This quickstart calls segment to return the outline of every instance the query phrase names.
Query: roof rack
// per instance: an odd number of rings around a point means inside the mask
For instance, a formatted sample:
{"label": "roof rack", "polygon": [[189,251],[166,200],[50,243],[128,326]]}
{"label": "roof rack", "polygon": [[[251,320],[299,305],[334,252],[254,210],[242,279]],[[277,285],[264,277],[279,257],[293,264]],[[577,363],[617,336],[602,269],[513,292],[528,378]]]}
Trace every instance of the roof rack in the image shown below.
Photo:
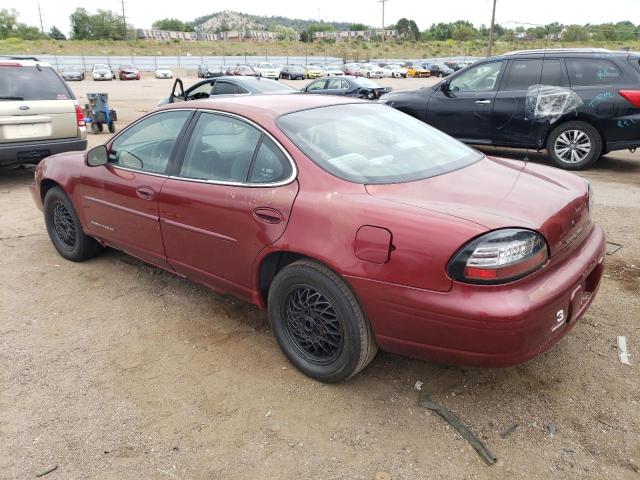
{"label": "roof rack", "polygon": [[548,53],[612,53],[613,51],[608,49],[602,48],[552,48],[548,49],[538,49],[522,50],[507,52],[502,55],[513,55],[530,54],[541,53],[539,54]]}

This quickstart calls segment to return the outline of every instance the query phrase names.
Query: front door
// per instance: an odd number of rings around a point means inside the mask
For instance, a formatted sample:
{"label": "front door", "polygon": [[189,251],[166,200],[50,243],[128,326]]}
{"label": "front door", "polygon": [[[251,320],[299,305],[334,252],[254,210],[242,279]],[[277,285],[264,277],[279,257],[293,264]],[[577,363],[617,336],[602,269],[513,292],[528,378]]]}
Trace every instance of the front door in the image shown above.
{"label": "front door", "polygon": [[193,112],[189,110],[176,110],[157,113],[144,118],[119,134],[109,145],[109,163],[103,167],[96,167],[91,179],[80,187],[87,233],[117,248],[156,265],[167,266],[159,224],[158,203],[160,191],[166,179],[166,172],[180,133]]}
{"label": "front door", "polygon": [[492,135],[492,118],[493,104],[497,91],[505,61],[493,61],[473,67],[454,77],[448,82],[442,83],[449,88],[438,88],[431,96],[427,105],[426,122],[433,126],[454,137],[471,143],[490,144]]}
{"label": "front door", "polygon": [[182,162],[175,174],[164,183],[160,196],[160,219],[167,259],[175,271],[217,290],[230,293],[251,300],[253,263],[261,250],[275,241],[284,233],[298,189],[293,162],[268,134],[237,117],[223,114],[201,112],[197,120]]}

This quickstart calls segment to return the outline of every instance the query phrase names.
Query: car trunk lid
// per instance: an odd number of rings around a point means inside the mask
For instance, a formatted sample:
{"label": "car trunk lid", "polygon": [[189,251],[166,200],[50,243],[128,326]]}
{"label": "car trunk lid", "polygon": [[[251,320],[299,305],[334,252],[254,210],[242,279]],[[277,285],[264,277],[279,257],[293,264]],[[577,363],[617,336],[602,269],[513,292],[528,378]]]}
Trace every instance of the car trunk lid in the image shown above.
{"label": "car trunk lid", "polygon": [[367,190],[370,195],[392,201],[446,214],[474,222],[491,230],[510,227],[521,227],[538,231],[546,238],[552,256],[577,243],[587,233],[590,220],[586,183],[581,178],[561,171],[527,163],[491,158],[487,158],[470,166],[447,174],[413,182],[381,185],[367,185]]}

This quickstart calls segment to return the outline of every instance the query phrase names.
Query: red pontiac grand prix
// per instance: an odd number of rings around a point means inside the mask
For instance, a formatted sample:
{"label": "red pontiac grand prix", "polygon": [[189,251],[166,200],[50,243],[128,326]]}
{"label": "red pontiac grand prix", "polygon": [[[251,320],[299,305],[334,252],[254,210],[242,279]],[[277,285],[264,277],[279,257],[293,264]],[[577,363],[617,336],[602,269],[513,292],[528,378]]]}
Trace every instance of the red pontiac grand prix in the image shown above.
{"label": "red pontiac grand prix", "polygon": [[104,144],[89,151],[54,155],[39,163],[31,192],[44,217],[53,245],[63,257],[73,261],[87,260],[107,245],[219,291],[226,292],[267,309],[275,337],[287,358],[302,372],[323,382],[337,382],[357,374],[373,359],[378,349],[452,364],[504,366],[526,361],[546,350],[570,330],[592,302],[602,277],[605,242],[603,231],[590,220],[591,191],[586,181],[572,174],[540,165],[488,157],[411,117],[381,104],[327,96],[271,96],[231,97],[168,105],[145,115]]}

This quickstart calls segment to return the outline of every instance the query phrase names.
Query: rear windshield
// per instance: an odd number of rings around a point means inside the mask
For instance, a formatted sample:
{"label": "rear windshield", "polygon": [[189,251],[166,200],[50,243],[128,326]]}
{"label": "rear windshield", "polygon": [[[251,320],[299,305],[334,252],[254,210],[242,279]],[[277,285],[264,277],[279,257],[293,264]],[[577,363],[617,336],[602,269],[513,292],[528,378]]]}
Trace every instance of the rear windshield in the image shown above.
{"label": "rear windshield", "polygon": [[73,94],[67,88],[65,84],[51,67],[40,67],[40,71],[37,66],[23,66],[19,67],[9,66],[0,66],[0,101],[7,100],[23,100],[27,101],[40,100],[66,100],[74,98]]}
{"label": "rear windshield", "polygon": [[296,112],[284,115],[278,120],[279,127],[314,163],[335,176],[354,183],[373,184],[398,183],[428,178],[465,167],[481,159],[483,155],[424,123],[394,109],[380,104],[347,104],[329,106]]}

